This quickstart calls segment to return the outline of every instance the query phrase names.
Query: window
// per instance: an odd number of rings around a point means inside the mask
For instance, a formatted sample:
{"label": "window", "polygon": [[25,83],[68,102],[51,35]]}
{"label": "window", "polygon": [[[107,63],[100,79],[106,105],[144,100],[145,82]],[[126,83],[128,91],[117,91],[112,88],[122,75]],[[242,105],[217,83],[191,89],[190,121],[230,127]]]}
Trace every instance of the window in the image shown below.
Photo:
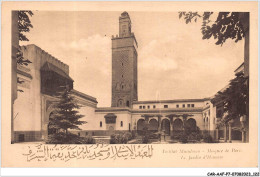
{"label": "window", "polygon": [[168,105],[164,105],[164,108],[168,108]]}
{"label": "window", "polygon": [[185,104],[183,104],[182,107],[185,108]]}
{"label": "window", "polygon": [[127,107],[131,106],[130,105],[129,101],[126,102]]}
{"label": "window", "polygon": [[78,136],[80,136],[80,133],[78,133]]}
{"label": "window", "polygon": [[150,106],[148,104],[147,108],[150,109]]}
{"label": "window", "polygon": [[191,104],[191,107],[194,107],[194,104]]}
{"label": "window", "polygon": [[144,109],[147,107],[143,106],[143,110]]}
{"label": "window", "polygon": [[156,105],[153,105],[154,110],[156,107]]}
{"label": "window", "polygon": [[131,124],[129,122],[129,133],[131,130]]}
{"label": "window", "polygon": [[176,108],[179,108],[179,105],[177,103]]}
{"label": "window", "polygon": [[86,137],[88,134],[88,132],[85,132]]}
{"label": "window", "polygon": [[123,79],[123,74],[122,77]]}
{"label": "window", "polygon": [[187,107],[190,107],[190,104],[187,104]]}
{"label": "window", "polygon": [[121,127],[123,127],[123,121],[121,121],[120,124]]}
{"label": "window", "polygon": [[123,67],[123,62],[122,65]]}
{"label": "window", "polygon": [[100,127],[102,127],[102,121],[100,121]]}
{"label": "window", "polygon": [[139,109],[142,109],[142,106],[139,106]]}

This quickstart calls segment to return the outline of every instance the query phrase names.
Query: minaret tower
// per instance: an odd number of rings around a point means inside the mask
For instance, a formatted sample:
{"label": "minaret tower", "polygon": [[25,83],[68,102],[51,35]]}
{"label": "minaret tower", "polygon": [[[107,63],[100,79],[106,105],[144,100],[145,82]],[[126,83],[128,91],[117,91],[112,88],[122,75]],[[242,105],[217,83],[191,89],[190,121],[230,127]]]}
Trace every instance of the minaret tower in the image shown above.
{"label": "minaret tower", "polygon": [[127,12],[123,12],[119,18],[119,37],[117,34],[116,37],[112,36],[112,103],[111,107],[132,107],[132,102],[138,100],[137,87],[137,56],[138,58],[137,49],[138,45],[135,36],[131,31],[131,20]]}

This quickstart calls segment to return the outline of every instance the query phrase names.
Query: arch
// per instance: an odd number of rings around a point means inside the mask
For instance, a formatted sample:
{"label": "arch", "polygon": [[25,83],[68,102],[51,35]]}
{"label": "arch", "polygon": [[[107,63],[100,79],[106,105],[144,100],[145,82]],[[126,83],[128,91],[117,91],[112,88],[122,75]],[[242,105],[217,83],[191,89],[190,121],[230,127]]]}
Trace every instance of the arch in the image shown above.
{"label": "arch", "polygon": [[161,127],[162,131],[163,131],[167,134],[169,135],[170,133],[170,121],[167,119],[163,119],[161,123]]}
{"label": "arch", "polygon": [[187,128],[191,130],[191,131],[195,131],[197,129],[196,120],[192,118],[189,118],[186,123]]}
{"label": "arch", "polygon": [[126,106],[129,107],[130,105],[129,101],[127,99],[126,104]]}
{"label": "arch", "polygon": [[183,129],[183,121],[180,119],[178,118],[174,120],[173,123],[173,131],[182,131]]}
{"label": "arch", "polygon": [[143,119],[139,119],[137,122],[137,130],[138,134],[142,134],[143,130],[145,126],[145,120]]}
{"label": "arch", "polygon": [[149,130],[154,131],[158,131],[158,121],[155,119],[151,119],[149,122]]}
{"label": "arch", "polygon": [[121,99],[119,99],[117,105],[119,107],[123,107],[123,100]]}

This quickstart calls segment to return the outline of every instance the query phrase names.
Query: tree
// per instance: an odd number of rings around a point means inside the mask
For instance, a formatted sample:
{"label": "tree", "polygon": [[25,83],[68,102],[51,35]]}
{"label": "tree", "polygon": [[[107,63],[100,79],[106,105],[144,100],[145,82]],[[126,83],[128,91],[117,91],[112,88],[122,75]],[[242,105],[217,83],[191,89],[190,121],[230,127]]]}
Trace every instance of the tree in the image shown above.
{"label": "tree", "polygon": [[212,21],[211,19],[213,12],[205,12],[201,14],[197,12],[179,12],[179,18],[184,18],[186,22],[186,24],[191,23],[194,19],[194,22],[197,22],[197,19],[202,18],[202,24],[201,31],[203,36],[202,39],[209,39],[212,37],[217,40],[216,45],[221,45],[221,46],[225,43],[227,39],[231,39],[236,41],[237,42],[245,38],[244,53],[245,75],[246,76],[250,75],[249,74],[249,12],[219,12],[215,21]]}
{"label": "tree", "polygon": [[248,31],[249,21],[249,15],[248,13],[236,12],[219,12],[216,21],[214,22],[211,21],[210,18],[213,13],[214,12],[205,12],[201,15],[197,12],[179,12],[179,18],[184,17],[184,20],[185,18],[187,24],[192,22],[193,18],[195,22],[196,22],[198,18],[202,18],[202,26],[201,30],[203,35],[203,39],[209,39],[213,36],[217,40],[216,45],[223,45],[228,38],[235,40],[235,42],[237,42],[242,39],[245,35],[246,31]]}
{"label": "tree", "polygon": [[[32,26],[29,16],[33,16],[33,12],[31,11],[18,11],[18,25],[19,37],[19,41],[29,41],[29,40],[24,33],[29,32],[30,32],[30,28],[33,28],[33,24]],[[27,59],[24,59],[20,47],[19,47],[17,55],[17,63],[21,65],[27,65],[32,62]]]}
{"label": "tree", "polygon": [[49,135],[47,144],[48,143],[53,143],[57,144],[57,143],[61,144],[66,143],[80,143],[80,138],[76,135],[73,134],[69,132],[70,129],[79,130],[80,130],[79,125],[81,125],[88,122],[82,121],[79,120],[84,116],[80,115],[78,110],[80,107],[75,101],[73,95],[72,97],[70,91],[67,87],[61,94],[58,98],[59,98],[59,100],[56,105],[55,107],[56,109],[52,115],[52,117],[49,121],[49,129],[55,130],[54,133]]}
{"label": "tree", "polygon": [[[18,11],[18,29],[19,41],[29,41],[29,40],[24,33],[26,32],[30,32],[30,28],[33,28],[33,24],[32,26],[29,16],[32,16],[33,14],[33,12],[31,11]],[[21,46],[19,46],[16,56],[17,60],[17,64],[22,65],[28,66],[28,64],[33,63],[29,60],[24,58],[21,50]],[[17,83],[20,84],[24,82],[20,80],[18,76],[17,79]],[[17,91],[22,92],[24,91],[20,89],[16,89],[18,90]]]}
{"label": "tree", "polygon": [[228,88],[223,91],[218,93],[213,100],[213,102],[218,102],[216,101],[221,100],[223,101],[224,109],[224,115],[220,122],[218,126],[222,126],[230,121],[230,120],[240,118],[241,116],[248,115],[249,95],[249,88],[247,83],[248,81],[248,77],[245,77],[243,72],[238,72],[240,73],[237,73],[235,78],[230,81],[229,86]]}

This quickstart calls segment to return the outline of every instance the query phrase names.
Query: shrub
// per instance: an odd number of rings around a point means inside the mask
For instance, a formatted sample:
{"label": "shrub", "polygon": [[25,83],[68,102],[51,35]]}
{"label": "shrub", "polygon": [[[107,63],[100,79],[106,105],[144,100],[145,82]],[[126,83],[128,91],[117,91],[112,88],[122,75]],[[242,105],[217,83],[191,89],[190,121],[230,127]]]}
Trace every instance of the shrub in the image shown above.
{"label": "shrub", "polygon": [[149,138],[148,135],[144,135],[142,138],[142,143],[147,144],[149,142]]}
{"label": "shrub", "polygon": [[49,135],[47,140],[46,144],[93,144],[94,142],[93,138],[91,137],[88,138],[80,137],[77,135],[70,133],[58,132],[60,133],[57,133]]}
{"label": "shrub", "polygon": [[207,135],[204,135],[203,140],[204,142],[209,143],[214,143],[213,139],[209,134],[205,134]]}
{"label": "shrub", "polygon": [[132,131],[131,133],[132,135],[132,139],[136,138],[136,131]]}
{"label": "shrub", "polygon": [[149,134],[149,139],[158,139],[159,137],[159,135],[154,133],[150,133],[152,134]]}
{"label": "shrub", "polygon": [[113,134],[111,135],[110,144],[125,144],[130,140],[132,139],[132,134],[129,132],[125,132],[127,133],[119,134],[121,133]]}
{"label": "shrub", "polygon": [[193,132],[188,135],[188,140],[191,141],[199,141],[203,138],[202,137],[201,133],[196,131],[197,132]]}
{"label": "shrub", "polygon": [[188,136],[184,133],[183,133],[180,138],[180,141],[183,143],[187,143],[188,141]]}
{"label": "shrub", "polygon": [[85,142],[84,144],[94,144],[95,142],[95,140],[91,137],[86,137],[84,138]]}
{"label": "shrub", "polygon": [[173,135],[171,138],[173,139],[180,140],[183,134],[183,131],[175,131],[174,130]]}
{"label": "shrub", "polygon": [[129,140],[128,141],[133,139],[132,136],[133,138],[132,133],[128,132],[127,132],[123,134],[125,136],[127,136],[125,137]]}

